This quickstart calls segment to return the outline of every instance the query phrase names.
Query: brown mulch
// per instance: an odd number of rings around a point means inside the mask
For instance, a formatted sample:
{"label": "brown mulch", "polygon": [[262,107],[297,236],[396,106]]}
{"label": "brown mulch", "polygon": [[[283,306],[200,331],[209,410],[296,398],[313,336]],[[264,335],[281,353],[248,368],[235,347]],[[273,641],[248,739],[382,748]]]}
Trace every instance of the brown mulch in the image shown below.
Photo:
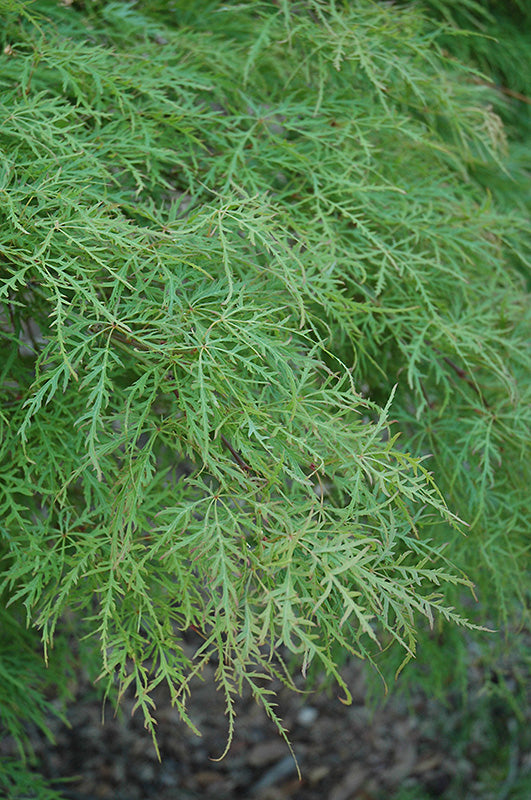
{"label": "brown mulch", "polygon": [[[223,697],[213,688],[213,667],[207,667],[201,680],[194,685],[188,712],[203,736],[197,737],[181,720],[162,689],[156,695],[159,745],[162,759],[160,763],[140,713],[131,714],[135,701],[125,698],[120,719],[108,708],[102,725],[102,705],[85,683],[78,686],[78,697],[68,713],[70,728],[56,720],[50,721],[56,738],[55,747],[35,732],[32,737],[40,771],[51,780],[73,778],[62,790],[69,800],[167,800],[251,798],[257,800],[380,800],[392,798],[454,798],[507,800],[523,775],[531,773],[531,740],[525,733],[531,721],[530,708],[524,709],[524,720],[506,705],[488,703],[484,695],[484,675],[472,676],[473,687],[466,702],[456,698],[446,707],[418,689],[409,702],[394,693],[384,706],[371,710],[367,703],[364,666],[355,662],[342,670],[353,696],[352,706],[344,706],[334,691],[299,695],[281,687],[279,691],[279,711],[286,725],[302,776],[299,780],[294,759],[261,708],[249,697],[239,700],[236,733],[228,754],[221,761],[215,759],[226,749],[227,729]],[[3,741],[0,754],[9,755],[9,744]]]}

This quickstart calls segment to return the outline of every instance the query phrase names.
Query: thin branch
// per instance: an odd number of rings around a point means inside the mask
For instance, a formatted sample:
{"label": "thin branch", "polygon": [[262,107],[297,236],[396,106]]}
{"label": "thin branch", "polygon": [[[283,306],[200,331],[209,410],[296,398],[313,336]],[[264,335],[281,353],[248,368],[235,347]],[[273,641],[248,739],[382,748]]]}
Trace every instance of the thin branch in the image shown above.
{"label": "thin branch", "polygon": [[521,93],[504,86],[485,80],[475,79],[474,81],[476,84],[485,86],[494,90],[500,92],[521,102],[531,105],[531,98]]}
{"label": "thin branch", "polygon": [[233,447],[227,439],[222,433],[220,436],[222,442],[225,447],[232,455],[238,464],[242,469],[248,473],[252,473],[252,469],[245,461],[239,453]]}
{"label": "thin branch", "polygon": [[[220,438],[223,445],[231,454],[237,463],[243,471],[249,474],[253,472],[252,468],[246,462],[242,457],[240,453],[234,448],[226,437],[222,434],[220,434]],[[175,397],[179,400],[179,392],[177,389],[173,389],[172,391]]]}
{"label": "thin branch", "polygon": [[439,349],[430,341],[428,339],[427,344],[432,350],[441,356],[442,360],[453,370],[458,377],[467,383],[470,387],[478,396],[485,407],[488,408],[489,406],[476,382],[467,372],[456,364],[448,356],[443,356]]}

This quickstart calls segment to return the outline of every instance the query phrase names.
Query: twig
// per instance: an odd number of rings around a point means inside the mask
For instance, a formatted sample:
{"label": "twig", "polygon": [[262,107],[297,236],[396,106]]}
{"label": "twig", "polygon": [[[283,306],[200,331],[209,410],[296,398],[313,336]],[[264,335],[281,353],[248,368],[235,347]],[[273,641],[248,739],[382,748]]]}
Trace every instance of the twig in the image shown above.
{"label": "twig", "polygon": [[146,352],[150,352],[152,348],[136,339],[132,336],[128,336],[120,332],[113,328],[111,332],[111,338],[116,340],[122,343],[127,345],[131,345],[135,348]]}
{"label": "twig", "polygon": [[451,367],[458,376],[462,379],[482,398],[481,393],[475,382],[471,379],[465,371],[457,365],[447,356],[443,356],[443,360]]}
{"label": "twig", "polygon": [[[249,474],[253,472],[252,468],[247,464],[240,454],[231,444],[226,437],[222,434],[220,434],[220,438],[223,445],[231,454],[235,460],[242,470]],[[178,389],[173,389],[172,391],[176,398],[179,399],[179,393]]]}
{"label": "twig", "polygon": [[220,437],[223,444],[229,451],[232,455],[238,464],[242,469],[248,473],[252,473],[252,469],[245,461],[239,453],[233,447],[227,439],[222,433]]}
{"label": "twig", "polygon": [[431,341],[427,340],[426,342],[431,349],[442,357],[443,361],[454,371],[456,375],[467,383],[478,396],[485,408],[489,408],[489,404],[485,399],[480,389],[477,384],[466,371],[453,362],[449,357],[443,356],[438,348],[434,346]]}
{"label": "twig", "polygon": [[527,104],[531,105],[531,98],[521,93],[504,86],[496,84],[492,82],[478,79],[477,78],[474,82],[479,85],[482,85],[500,92],[504,94]]}

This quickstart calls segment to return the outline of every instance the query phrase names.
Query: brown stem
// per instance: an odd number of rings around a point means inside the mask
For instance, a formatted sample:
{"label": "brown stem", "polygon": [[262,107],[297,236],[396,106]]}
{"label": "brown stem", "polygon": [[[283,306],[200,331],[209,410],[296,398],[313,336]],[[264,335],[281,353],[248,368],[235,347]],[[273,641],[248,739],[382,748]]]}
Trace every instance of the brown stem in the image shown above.
{"label": "brown stem", "polygon": [[428,407],[428,408],[432,409],[436,406],[434,402],[430,402],[425,388],[422,382],[422,381],[419,380],[421,391]]}
{"label": "brown stem", "polygon": [[[222,434],[220,434],[221,441],[224,446],[231,454],[241,469],[249,474],[252,473],[252,469],[245,461],[235,448],[231,444],[226,437]],[[178,400],[179,398],[179,393],[177,389],[172,389],[173,393]]]}
{"label": "brown stem", "polygon": [[227,439],[222,433],[220,437],[223,444],[229,451],[232,455],[242,470],[246,471],[248,473],[252,473],[252,468],[247,464],[239,453],[233,447]]}
{"label": "brown stem", "polygon": [[468,373],[456,364],[447,356],[443,356],[437,348],[428,339],[427,344],[432,350],[440,355],[445,363],[454,371],[456,375],[467,383],[478,396],[485,407],[488,408],[489,406],[482,393],[475,381],[470,377]]}
{"label": "brown stem", "polygon": [[477,78],[474,82],[479,85],[483,85],[487,87],[498,91],[506,95],[516,99],[527,104],[531,105],[531,98],[521,93],[504,86],[496,84],[492,82],[478,79]]}
{"label": "brown stem", "polygon": [[137,349],[141,350],[148,353],[151,349],[150,347],[135,339],[134,337],[125,335],[115,329],[113,329],[110,337],[125,344],[130,345]]}
{"label": "brown stem", "polygon": [[443,360],[449,365],[458,376],[462,379],[477,393],[479,397],[483,399],[481,393],[479,389],[475,383],[468,375],[465,371],[453,362],[449,357],[443,356]]}

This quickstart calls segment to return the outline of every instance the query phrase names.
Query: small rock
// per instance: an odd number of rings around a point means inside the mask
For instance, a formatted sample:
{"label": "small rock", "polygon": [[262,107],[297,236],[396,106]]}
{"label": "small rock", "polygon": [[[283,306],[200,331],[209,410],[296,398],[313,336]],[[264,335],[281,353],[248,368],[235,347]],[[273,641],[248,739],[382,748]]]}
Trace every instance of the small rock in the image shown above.
{"label": "small rock", "polygon": [[326,777],[330,772],[330,767],[325,765],[320,765],[310,770],[307,777],[307,780],[310,785],[314,785],[318,783]]}
{"label": "small rock", "polygon": [[278,760],[286,755],[286,744],[282,741],[273,739],[268,741],[262,742],[254,746],[248,757],[248,763],[255,767],[261,767]]}
{"label": "small rock", "polygon": [[319,714],[318,710],[312,706],[303,706],[299,711],[296,718],[298,724],[304,727],[308,727],[312,726],[317,719]]}
{"label": "small rock", "polygon": [[329,796],[329,800],[350,800],[355,794],[365,783],[368,777],[368,772],[362,764],[355,763],[348,771],[341,781],[340,784],[333,789]]}
{"label": "small rock", "polygon": [[156,771],[155,767],[150,763],[142,763],[137,770],[138,779],[144,783],[152,783],[155,777]]}
{"label": "small rock", "polygon": [[218,773],[214,771],[206,770],[200,770],[195,775],[195,780],[200,787],[203,788],[207,787],[213,784],[218,784],[224,781],[224,778]]}
{"label": "small rock", "polygon": [[272,766],[260,779],[252,788],[251,795],[263,793],[265,789],[274,786],[275,784],[296,773],[297,768],[294,760],[292,756],[288,755]]}

